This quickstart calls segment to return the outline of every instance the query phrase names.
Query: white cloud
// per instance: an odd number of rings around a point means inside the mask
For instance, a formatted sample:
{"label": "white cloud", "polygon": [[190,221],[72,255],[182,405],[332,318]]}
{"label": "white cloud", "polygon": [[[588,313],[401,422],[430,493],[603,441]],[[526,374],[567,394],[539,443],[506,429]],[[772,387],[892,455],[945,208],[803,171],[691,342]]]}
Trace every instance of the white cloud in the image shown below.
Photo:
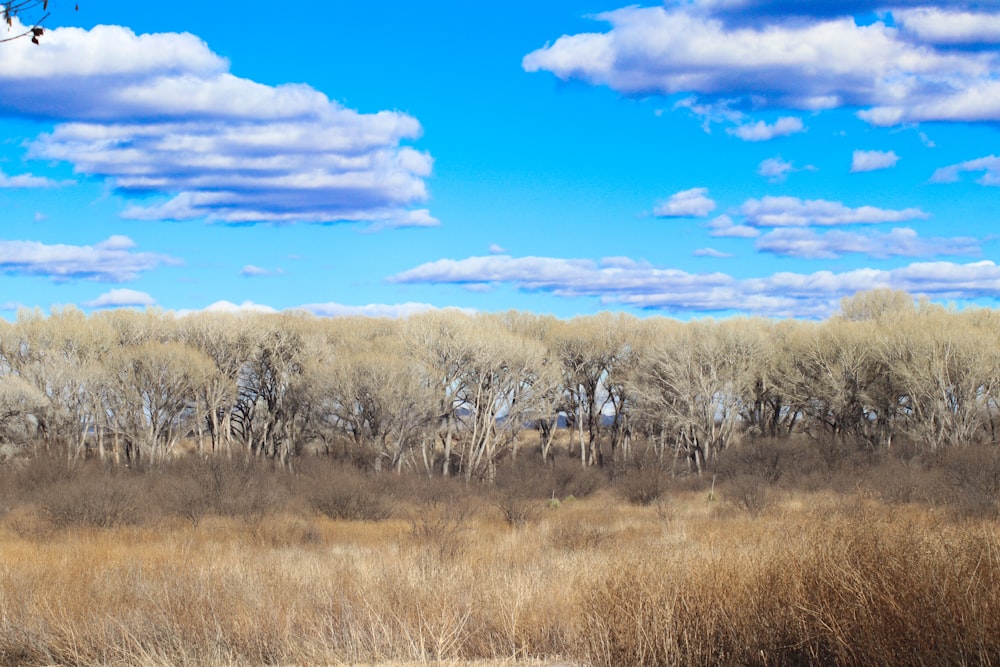
{"label": "white cloud", "polygon": [[[305,312],[318,317],[360,317],[383,318],[404,318],[421,313],[440,310],[454,310],[470,314],[476,313],[474,309],[448,307],[443,309],[426,303],[408,302],[400,304],[382,304],[350,305],[328,302],[303,305],[286,309],[284,312]],[[202,311],[181,310],[176,313],[180,318],[196,312],[209,312],[235,314],[274,314],[282,312],[270,306],[248,301],[238,304],[223,300],[211,304]]]}
{"label": "white cloud", "polygon": [[784,272],[758,278],[740,279],[720,272],[697,274],[617,258],[614,262],[538,257],[471,257],[463,260],[444,259],[424,264],[394,276],[391,280],[400,283],[467,284],[502,282],[526,291],[542,291],[565,298],[586,297],[599,298],[603,304],[669,311],[708,312],[733,311],[771,316],[824,317],[836,311],[841,298],[863,290],[878,288],[902,289],[917,295],[951,299],[970,299],[996,296],[1000,291],[1000,267],[990,260],[964,264],[941,261],[916,263],[890,270],[864,268],[838,273],[823,271],[807,274]]}
{"label": "white cloud", "polygon": [[853,173],[874,171],[891,168],[897,164],[899,157],[894,151],[882,151],[874,150],[870,151],[862,150],[854,150],[852,157],[852,163],[850,171]]}
{"label": "white cloud", "polygon": [[507,250],[498,244],[493,243],[489,245],[488,252],[495,255],[498,254],[505,254]]}
{"label": "white cloud", "polygon": [[793,163],[784,161],[780,156],[763,160],[759,165],[757,173],[767,178],[772,182],[781,182],[785,180],[788,174],[796,171]]}
{"label": "white cloud", "polygon": [[91,308],[146,307],[155,305],[155,299],[145,292],[129,289],[112,289],[93,300],[84,302],[84,306]]}
{"label": "white cloud", "polygon": [[22,174],[11,176],[6,174],[0,169],[0,189],[18,189],[41,188],[49,188],[58,187],[74,183],[74,181],[57,181],[44,177],[35,176],[30,174]]}
{"label": "white cloud", "polygon": [[740,208],[740,212],[745,218],[746,224],[756,227],[789,227],[826,226],[852,224],[872,224],[898,222],[929,218],[928,214],[914,207],[902,210],[890,210],[867,206],[851,208],[840,202],[824,200],[804,200],[793,197],[780,197],[766,196],[759,200],[750,198]]}
{"label": "white cloud", "polygon": [[227,223],[282,222],[359,222],[376,227],[425,226],[438,224],[428,211],[414,207],[428,198],[425,180],[432,170],[431,157],[402,143],[420,137],[421,125],[411,116],[390,110],[367,115],[344,107],[313,88],[300,84],[269,86],[231,75],[227,61],[212,52],[204,42],[190,34],[137,35],[122,26],[99,26],[92,29],[60,28],[48,31],[38,47],[23,40],[6,45],[0,65],[0,113],[55,120],[55,128],[31,143],[31,157],[71,162],[78,173],[105,178],[126,195],[160,194],[162,201],[130,205],[125,216],[134,219],[205,219]]}
{"label": "white cloud", "polygon": [[728,100],[721,100],[710,103],[701,103],[694,97],[689,97],[679,101],[674,105],[674,109],[685,108],[702,121],[702,129],[707,133],[711,133],[711,125],[718,123],[737,123],[745,119],[745,114],[732,108],[732,102]]}
{"label": "white cloud", "polygon": [[[722,101],[735,110],[859,108],[862,119],[879,126],[926,121],[1000,121],[1000,52],[991,48],[956,49],[939,47],[937,42],[993,46],[1000,13],[978,12],[971,22],[952,9],[931,15],[902,14],[903,31],[881,20],[867,21],[864,15],[885,14],[891,7],[884,2],[816,3],[796,2],[717,2],[693,0],[654,7],[627,7],[596,16],[612,26],[607,31],[566,35],[524,57],[522,64],[526,72],[549,71],[561,79],[576,79],[631,95],[688,95],[689,106],[710,106]],[[929,25],[942,18],[936,33]],[[745,131],[753,136],[756,124]],[[904,0],[895,5],[918,4]]]}
{"label": "white cloud", "polygon": [[134,242],[128,237],[117,235],[92,246],[77,246],[65,244],[46,244],[36,241],[0,240],[0,272],[17,275],[44,276],[56,280],[83,279],[117,283],[133,280],[142,273],[164,265],[178,265],[181,261],[165,255],[145,252],[133,252]]}
{"label": "white cloud", "polygon": [[894,9],[892,13],[895,20],[905,33],[918,41],[944,45],[983,44],[1000,43],[1000,15],[992,13],[965,11],[952,11],[935,7],[922,7],[911,9]]}
{"label": "white cloud", "polygon": [[991,155],[985,157],[967,161],[937,169],[930,178],[931,182],[944,183],[958,181],[962,172],[984,172],[978,182],[984,185],[1000,185],[1000,157]]}
{"label": "white cloud", "polygon": [[711,221],[707,225],[710,230],[710,236],[717,237],[752,238],[758,237],[761,233],[758,229],[747,225],[738,224],[728,215],[723,214],[715,218]]}
{"label": "white cloud", "polygon": [[[309,304],[301,306],[297,309],[307,311],[319,317],[361,317],[384,318],[403,318],[422,313],[440,310],[440,308],[430,304],[410,302],[399,304],[386,304],[348,305],[332,303]],[[450,310],[455,310],[472,314],[477,311],[470,309],[447,308]]]}
{"label": "white cloud", "polygon": [[709,247],[697,249],[692,254],[696,257],[703,257],[720,259],[724,259],[733,257],[732,253],[728,253]]}
{"label": "white cloud", "polygon": [[262,277],[280,275],[284,273],[284,269],[276,269],[272,270],[256,266],[251,264],[247,264],[240,270],[240,275],[244,277]]}
{"label": "white cloud", "polygon": [[727,133],[735,136],[745,141],[754,142],[767,141],[779,137],[804,132],[805,128],[800,118],[792,117],[782,117],[772,124],[761,121],[751,124],[746,124],[727,129]]}
{"label": "white cloud", "polygon": [[[244,301],[240,304],[236,304],[225,300],[220,300],[211,304],[204,309],[205,312],[211,312],[237,314],[243,313],[266,314],[273,314],[279,312],[270,306],[258,304],[250,301]],[[178,311],[177,315],[182,316],[194,311]]]}
{"label": "white cloud", "polygon": [[707,196],[708,188],[693,188],[678,192],[656,206],[653,214],[658,217],[707,217],[716,207],[716,203]]}
{"label": "white cloud", "polygon": [[822,233],[810,229],[786,228],[773,230],[759,238],[755,244],[756,250],[777,255],[811,259],[834,259],[850,253],[866,255],[875,258],[884,258],[901,256],[912,257],[930,257],[942,255],[981,255],[981,244],[976,238],[966,237],[921,239],[915,230],[908,228],[896,228],[887,233],[871,232],[863,233],[838,230]]}

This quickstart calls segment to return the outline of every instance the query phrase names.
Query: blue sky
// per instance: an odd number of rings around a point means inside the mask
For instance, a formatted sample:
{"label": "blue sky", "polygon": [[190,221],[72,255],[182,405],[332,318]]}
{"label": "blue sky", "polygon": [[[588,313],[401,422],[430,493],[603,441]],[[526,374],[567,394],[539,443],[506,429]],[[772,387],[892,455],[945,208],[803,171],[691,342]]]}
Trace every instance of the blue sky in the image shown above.
{"label": "blue sky", "polygon": [[776,317],[824,317],[854,291],[884,286],[942,301],[997,306],[1000,279],[994,220],[1000,201],[1000,2],[675,0],[661,5],[586,1],[482,3],[302,1],[280,14],[272,3],[142,3],[113,0],[51,1],[46,33],[37,47],[24,39],[0,45],[0,316],[13,317],[18,307],[160,307],[167,310],[304,308],[318,314],[396,314],[452,306],[483,311],[518,309],[566,317],[609,309],[686,318],[744,313]]}

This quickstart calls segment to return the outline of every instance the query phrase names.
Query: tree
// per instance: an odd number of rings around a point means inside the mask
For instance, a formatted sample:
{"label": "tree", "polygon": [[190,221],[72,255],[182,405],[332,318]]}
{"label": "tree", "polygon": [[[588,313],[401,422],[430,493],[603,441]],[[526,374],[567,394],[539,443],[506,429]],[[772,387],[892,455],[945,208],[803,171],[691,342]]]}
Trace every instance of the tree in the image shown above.
{"label": "tree", "polygon": [[295,380],[302,372],[303,331],[307,323],[306,316],[294,314],[258,315],[246,321],[251,343],[251,353],[240,371],[239,396],[233,412],[233,427],[242,440],[249,453],[270,458],[278,458],[282,464],[290,464],[289,457],[295,453],[294,422],[296,404],[291,390],[299,386]]}
{"label": "tree", "polygon": [[3,445],[0,449],[0,462],[7,458],[12,452],[28,444],[31,438],[32,423],[30,417],[44,408],[47,402],[45,396],[29,383],[14,375],[0,376],[0,440]]}
{"label": "tree", "polygon": [[192,407],[203,386],[213,375],[215,367],[211,359],[191,346],[178,342],[147,341],[137,346],[117,350],[107,358],[110,391],[106,394],[106,411],[116,432],[124,438],[128,457],[134,461],[157,463],[163,461],[172,451],[178,439],[186,433],[187,419],[192,413]]}
{"label": "tree", "polygon": [[417,316],[408,321],[404,333],[416,353],[414,363],[420,366],[436,402],[437,434],[443,449],[443,459],[441,465],[442,476],[448,477],[454,473],[453,462],[459,414],[462,402],[458,395],[462,387],[462,372],[470,361],[470,351],[465,343],[468,336],[468,317],[456,311],[439,311]]}
{"label": "tree", "polygon": [[476,477],[491,482],[495,479],[497,462],[511,450],[521,429],[537,412],[550,385],[556,383],[555,366],[548,361],[548,350],[541,342],[518,335],[501,316],[482,315],[471,320],[472,327],[466,342],[467,364],[461,369],[458,393],[466,443],[463,463],[467,480]]}
{"label": "tree", "polygon": [[204,452],[203,437],[204,429],[208,430],[213,454],[225,448],[226,455],[231,455],[232,430],[231,425],[232,415],[237,399],[237,386],[241,372],[251,355],[250,320],[255,315],[246,313],[235,314],[221,313],[197,313],[186,316],[180,324],[180,336],[183,341],[201,351],[213,360],[217,369],[205,384],[198,398],[198,410],[201,414],[196,426],[199,439],[199,451]]}
{"label": "tree", "polygon": [[706,464],[712,462],[720,451],[729,446],[743,424],[741,414],[748,387],[752,382],[751,370],[755,361],[753,340],[739,334],[739,325],[698,322],[685,324],[669,321],[654,322],[656,329],[655,341],[650,347],[647,358],[635,380],[635,391],[646,419],[660,426],[661,438],[671,441],[678,453],[684,453],[695,472],[700,474]]}
{"label": "tree", "polygon": [[332,322],[328,327],[332,335],[308,352],[301,377],[307,387],[302,394],[308,398],[308,423],[324,425],[329,432],[347,437],[365,456],[377,472],[387,467],[400,473],[419,444],[426,469],[432,469],[433,459],[430,450],[435,436],[431,424],[436,426],[437,404],[426,377],[414,360],[416,355],[394,321],[359,319]]}
{"label": "tree", "polygon": [[[553,328],[548,344],[556,359],[561,363],[566,402],[564,409],[568,424],[576,428],[579,441],[581,462],[585,466],[604,465],[604,453],[600,442],[601,419],[608,405],[615,409],[625,404],[617,400],[609,382],[615,375],[615,367],[626,354],[628,346],[622,335],[626,316],[604,313],[594,316],[576,318]],[[616,413],[615,424],[619,421]]]}
{"label": "tree", "polygon": [[[43,23],[50,16],[49,9],[49,0],[11,0],[0,3],[0,12],[9,32],[16,33],[0,40],[0,42],[6,42],[30,36],[32,44],[39,44],[39,39],[44,33]],[[80,9],[77,3],[75,10]],[[34,18],[26,18],[30,16]]]}
{"label": "tree", "polygon": [[996,442],[993,417],[1000,388],[1000,341],[996,319],[989,311],[950,312],[936,306],[926,306],[901,325],[899,331],[905,342],[899,346],[901,353],[896,357],[893,369],[905,391],[900,410],[904,414],[903,428],[911,438],[934,449],[946,446],[967,445],[987,437]]}

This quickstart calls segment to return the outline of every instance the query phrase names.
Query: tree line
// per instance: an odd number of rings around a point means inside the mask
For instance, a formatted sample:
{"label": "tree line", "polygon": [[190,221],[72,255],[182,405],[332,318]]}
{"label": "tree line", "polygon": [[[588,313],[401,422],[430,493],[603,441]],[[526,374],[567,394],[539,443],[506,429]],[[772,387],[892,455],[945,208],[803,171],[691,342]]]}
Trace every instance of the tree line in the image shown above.
{"label": "tree line", "polygon": [[583,466],[623,466],[638,458],[670,462],[696,474],[711,467],[723,450],[761,438],[780,439],[797,434],[846,441],[875,450],[890,449],[900,439],[929,450],[995,441],[1000,394],[1000,316],[991,309],[957,310],[914,299],[904,292],[872,291],[843,300],[840,313],[820,322],[739,318],[685,322],[608,313],[565,320],[522,312],[473,314],[444,310],[399,319],[321,318],[303,313],[198,313],[181,316],[161,311],[110,310],[88,315],[74,308],[20,312],[14,322],[0,322],[0,455],[8,458],[55,451],[71,462],[93,457],[128,465],[156,465],[189,448],[204,456],[263,457],[290,467],[305,451],[359,457],[371,470],[415,470],[427,474],[493,480],[500,465],[528,447],[543,461],[568,453]]}

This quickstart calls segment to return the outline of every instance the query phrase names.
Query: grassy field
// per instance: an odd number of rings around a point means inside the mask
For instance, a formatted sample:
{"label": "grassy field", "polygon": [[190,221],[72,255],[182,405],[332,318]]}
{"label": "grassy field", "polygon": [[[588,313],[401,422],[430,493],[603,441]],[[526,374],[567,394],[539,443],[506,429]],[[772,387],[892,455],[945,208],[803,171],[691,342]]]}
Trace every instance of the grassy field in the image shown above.
{"label": "grassy field", "polygon": [[[432,495],[409,501],[388,498],[391,508],[366,521],[334,519],[309,505],[284,502],[276,512],[166,512],[118,521],[70,521],[51,496],[10,506],[0,520],[0,664],[123,665],[368,664],[523,665],[773,665],[1000,664],[1000,530],[993,519],[954,515],[926,503],[889,502],[865,492],[768,490],[768,503],[750,504],[737,484],[714,491],[673,489],[648,506],[633,505],[608,488],[581,499],[511,501],[495,494]],[[95,494],[75,496],[77,509]]]}

